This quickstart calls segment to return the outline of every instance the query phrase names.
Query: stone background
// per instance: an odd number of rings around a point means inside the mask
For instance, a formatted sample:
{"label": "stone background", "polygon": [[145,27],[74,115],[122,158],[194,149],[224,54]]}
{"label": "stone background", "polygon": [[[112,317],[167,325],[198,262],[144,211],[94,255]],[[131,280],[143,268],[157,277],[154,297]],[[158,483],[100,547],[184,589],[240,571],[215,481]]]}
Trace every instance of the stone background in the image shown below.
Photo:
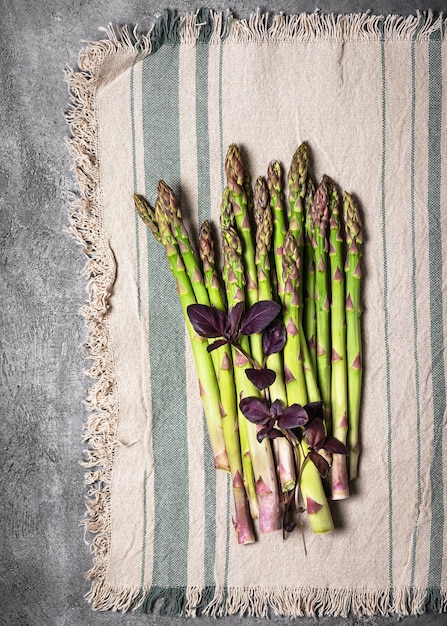
{"label": "stone background", "polygon": [[[0,429],[2,442],[0,460],[0,624],[6,626],[156,625],[179,624],[183,619],[149,615],[142,616],[92,612],[83,598],[89,587],[82,574],[92,565],[81,524],[84,513],[85,488],[83,483],[81,427],[86,417],[83,402],[89,382],[81,373],[84,364],[80,347],[85,337],[84,321],[77,312],[86,299],[86,285],[79,275],[85,262],[75,242],[66,234],[69,194],[78,191],[65,141],[68,131],[63,115],[69,98],[62,70],[68,65],[75,66],[82,42],[103,38],[98,27],[114,24],[137,24],[146,31],[152,15],[168,5],[155,0],[0,0],[0,183],[2,331],[1,338],[1,394]],[[413,13],[416,9],[440,11],[445,5],[441,2],[385,1],[323,0],[316,5],[323,11],[345,12],[360,11]],[[315,10],[312,2],[284,0],[260,5],[261,10],[291,13]],[[321,618],[321,626],[365,624],[377,626],[397,622],[396,618]],[[447,615],[427,614],[421,617],[402,618],[402,626],[439,626],[447,623]],[[236,0],[230,5],[236,17],[246,17],[259,6],[256,0]],[[262,619],[233,617],[220,620],[222,626],[261,624]],[[181,0],[174,5],[183,13],[198,6]],[[227,3],[211,0],[206,5],[216,9],[227,8]],[[271,618],[272,626],[291,622],[283,618]],[[316,620],[302,617],[300,625],[308,626]],[[201,626],[207,626],[216,620],[201,617]]]}

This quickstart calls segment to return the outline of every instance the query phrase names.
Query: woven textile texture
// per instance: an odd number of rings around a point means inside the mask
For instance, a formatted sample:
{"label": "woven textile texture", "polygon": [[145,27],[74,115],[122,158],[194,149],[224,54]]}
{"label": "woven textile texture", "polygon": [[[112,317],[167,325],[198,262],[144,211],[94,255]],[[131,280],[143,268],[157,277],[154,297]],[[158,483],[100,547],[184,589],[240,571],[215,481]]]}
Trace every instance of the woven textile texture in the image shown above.
{"label": "woven textile texture", "polygon": [[[283,615],[418,614],[428,606],[447,611],[447,481],[446,384],[447,290],[447,56],[446,21],[429,13],[412,16],[328,15],[268,16],[258,13],[245,22],[205,10],[193,15],[162,14],[144,37],[128,28],[108,28],[107,39],[88,45],[80,54],[78,69],[66,72],[72,100],[67,115],[71,133],[69,143],[82,192],[70,208],[71,230],[87,254],[88,301],[83,310],[88,328],[88,374],[96,379],[88,397],[89,417],[85,427],[88,496],[86,521],[93,557],[88,598],[96,610],[149,611],[161,602],[161,611],[175,615],[279,614]],[[155,204],[158,179],[164,179],[178,194],[192,230],[207,217],[218,224],[226,147],[235,142],[243,149],[253,178],[266,173],[268,162],[277,158],[287,170],[294,150],[303,139],[309,142],[313,172],[318,180],[327,172],[341,187],[357,195],[365,226],[363,299],[364,375],[361,423],[362,449],[359,476],[347,501],[331,503],[337,531],[318,537],[305,526],[307,557],[299,531],[282,540],[281,532],[262,535],[253,545],[238,546],[232,526],[230,477],[214,470],[188,336],[164,250],[136,215],[131,194],[138,192]]]}

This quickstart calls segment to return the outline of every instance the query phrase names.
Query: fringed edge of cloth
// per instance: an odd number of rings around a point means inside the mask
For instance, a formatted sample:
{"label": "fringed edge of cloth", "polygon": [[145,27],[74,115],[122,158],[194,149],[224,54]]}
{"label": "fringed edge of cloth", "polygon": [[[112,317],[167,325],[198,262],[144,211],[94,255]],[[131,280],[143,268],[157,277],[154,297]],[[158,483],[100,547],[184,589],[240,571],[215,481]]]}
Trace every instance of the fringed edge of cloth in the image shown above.
{"label": "fringed edge of cloth", "polygon": [[[70,105],[65,115],[71,134],[66,143],[74,161],[74,169],[81,193],[70,202],[68,231],[81,246],[87,259],[82,274],[87,281],[88,300],[79,313],[86,319],[87,338],[83,346],[84,358],[92,364],[83,372],[96,381],[87,394],[86,404],[89,415],[83,429],[83,439],[87,447],[82,465],[86,468],[85,481],[87,488],[86,512],[84,522],[85,533],[93,534],[90,546],[94,566],[85,575],[92,583],[87,599],[96,608],[101,608],[104,582],[106,578],[111,538],[110,517],[110,489],[114,452],[119,416],[119,401],[115,377],[113,355],[110,344],[107,311],[116,273],[115,259],[102,230],[102,208],[97,139],[97,93],[110,71],[110,61],[117,59],[121,71],[131,66],[137,56],[150,53],[150,40],[147,36],[137,39],[126,27],[118,30],[108,27],[106,39],[89,45],[80,53],[77,71],[67,67],[65,74],[69,87]],[[124,608],[130,591],[114,590],[109,598],[107,608]]]}
{"label": "fringed edge of cloth", "polygon": [[[278,616],[294,618],[303,617],[321,617],[328,616],[345,618],[354,615],[361,617],[378,616],[397,616],[422,615],[428,610],[440,612],[447,612],[447,588],[421,588],[417,587],[366,589],[327,588],[323,589],[312,588],[224,587],[165,587],[153,586],[143,591],[139,588],[126,590],[109,588],[103,580],[100,587],[101,595],[95,608],[99,610],[113,609],[123,611],[131,611],[142,614],[155,612],[164,616],[176,616],[188,618],[205,616],[217,618],[233,615],[268,618]],[[109,604],[113,598],[113,607]]]}
{"label": "fringed edge of cloth", "polygon": [[359,615],[416,614],[423,612],[427,604],[440,611],[447,611],[447,589],[416,589],[365,591],[345,590],[230,588],[181,588],[169,589],[154,587],[142,593],[141,589],[113,589],[106,581],[111,538],[110,517],[110,484],[119,415],[119,405],[112,350],[110,344],[107,313],[116,271],[115,261],[102,230],[102,209],[97,139],[97,93],[108,82],[163,45],[195,45],[199,43],[218,44],[222,41],[235,44],[285,44],[289,43],[410,40],[423,41],[435,36],[445,40],[447,21],[442,14],[436,17],[429,11],[407,16],[392,15],[311,13],[288,16],[256,12],[249,19],[235,20],[229,11],[222,12],[200,9],[196,13],[182,16],[172,10],[155,17],[149,31],[142,35],[136,28],[107,26],[105,39],[90,43],[80,52],[77,69],[67,68],[64,74],[69,87],[70,105],[65,115],[71,134],[67,141],[80,191],[70,204],[68,230],[81,245],[87,259],[82,275],[88,282],[88,299],[80,313],[86,319],[87,337],[84,347],[85,360],[93,362],[84,372],[96,381],[88,392],[86,403],[89,416],[84,426],[83,437],[87,447],[83,464],[86,469],[87,500],[84,524],[85,532],[93,535],[90,546],[93,557],[93,567],[85,575],[92,585],[86,597],[95,610],[148,611],[160,600],[162,612],[179,615],[203,614],[217,616],[234,614],[267,615],[271,612],[280,615],[346,615],[351,612]]}

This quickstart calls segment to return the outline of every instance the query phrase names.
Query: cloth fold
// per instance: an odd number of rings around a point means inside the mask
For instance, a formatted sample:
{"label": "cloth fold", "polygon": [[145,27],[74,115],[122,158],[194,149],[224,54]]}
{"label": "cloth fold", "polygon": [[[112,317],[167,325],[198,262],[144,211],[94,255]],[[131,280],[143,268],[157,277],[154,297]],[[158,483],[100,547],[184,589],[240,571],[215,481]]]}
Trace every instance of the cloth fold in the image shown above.
{"label": "cloth fold", "polygon": [[[446,369],[447,197],[446,20],[428,13],[406,16],[300,14],[295,16],[255,14],[248,20],[234,20],[230,14],[202,10],[193,15],[162,14],[145,36],[127,27],[107,29],[107,39],[89,44],[80,54],[78,69],[67,71],[72,103],[66,115],[71,131],[69,143],[82,193],[70,206],[71,231],[87,254],[88,301],[83,309],[88,329],[86,352],[91,364],[86,374],[96,379],[86,399],[90,413],[85,427],[87,500],[86,529],[92,535],[89,601],[96,610],[151,611],[155,606],[172,615],[330,615],[419,614],[427,607],[447,611],[447,550],[445,505],[447,492]],[[193,230],[205,219],[218,221],[226,146],[236,142],[243,149],[253,179],[266,172],[269,161],[279,159],[287,170],[293,152],[303,139],[309,142],[313,171],[319,180],[325,172],[359,199],[365,228],[363,306],[364,376],[361,424],[362,447],[360,471],[348,501],[331,503],[337,528],[331,535],[315,536],[306,528],[307,557],[298,532],[283,540],[280,532],[259,536],[255,545],[238,546],[231,523],[232,507],[228,475],[214,470],[189,343],[175,287],[163,249],[137,217],[131,196],[136,191],[155,203],[158,179],[164,179],[177,193]]]}

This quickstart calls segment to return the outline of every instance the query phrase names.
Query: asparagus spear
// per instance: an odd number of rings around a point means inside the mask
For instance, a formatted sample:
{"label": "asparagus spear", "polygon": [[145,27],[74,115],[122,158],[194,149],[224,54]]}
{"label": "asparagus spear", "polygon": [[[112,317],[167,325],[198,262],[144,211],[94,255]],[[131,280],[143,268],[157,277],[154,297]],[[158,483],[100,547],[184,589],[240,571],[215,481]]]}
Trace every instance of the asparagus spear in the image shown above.
{"label": "asparagus spear", "polygon": [[167,184],[161,180],[158,185],[158,191],[159,197],[171,229],[173,236],[176,241],[180,251],[187,273],[190,278],[194,293],[199,304],[209,305],[209,296],[204,281],[201,269],[195,254],[192,248],[189,237],[183,222],[180,206],[173,192]]}
{"label": "asparagus spear", "polygon": [[300,259],[297,241],[293,233],[289,228],[284,241],[282,271],[284,287],[284,303],[283,312],[287,335],[287,340],[283,350],[286,376],[286,384],[288,404],[299,403],[303,405],[307,403],[307,397],[300,337],[300,305],[299,294],[300,272]]}
{"label": "asparagus spear", "polygon": [[[246,297],[248,306],[253,305],[259,298],[257,271],[255,259],[255,247],[253,237],[253,231],[249,209],[249,203],[251,199],[251,190],[244,167],[241,154],[238,147],[233,144],[228,149],[225,166],[228,186],[233,200],[232,206],[237,229],[242,243],[242,253],[246,279]],[[293,460],[287,443],[279,442],[273,444],[277,450],[279,466],[282,474],[281,486],[284,491],[290,489],[294,484],[294,475],[290,473]],[[255,334],[250,337],[251,352],[255,361],[261,363],[263,359],[262,342],[262,334]]]}
{"label": "asparagus spear", "polygon": [[312,361],[302,325],[301,323],[299,328],[300,334],[300,344],[302,355],[303,367],[307,393],[309,402],[316,402],[321,401],[321,394],[319,389],[315,370]]}
{"label": "asparagus spear", "polygon": [[161,238],[159,232],[158,225],[156,221],[154,209],[149,204],[144,196],[137,194],[133,194],[133,197],[136,209],[140,217],[145,224],[149,227],[157,241],[161,243]]}
{"label": "asparagus spear", "polygon": [[297,241],[298,245],[298,249],[301,254],[304,243],[303,232],[304,226],[303,203],[306,193],[307,174],[308,164],[308,147],[306,142],[303,142],[293,155],[288,175],[289,197],[289,227]]}
{"label": "asparagus spear", "polygon": [[[254,214],[256,225],[256,260],[258,284],[258,294],[259,300],[271,300],[273,296],[270,278],[270,254],[273,228],[272,221],[272,216],[267,185],[264,177],[259,177],[256,182],[254,190]],[[293,452],[289,442],[284,438],[273,439],[273,447],[277,461],[279,481],[283,492],[291,491],[295,486],[296,480]],[[279,400],[286,406],[287,402],[287,397],[285,384],[283,359],[281,353],[275,353],[268,356],[266,366],[276,373],[275,380],[269,389],[270,401]]]}
{"label": "asparagus spear", "polygon": [[187,307],[196,301],[190,278],[187,274],[179,249],[177,242],[170,228],[166,213],[159,197],[155,207],[155,217],[161,241],[165,247],[170,267],[176,282],[182,308],[185,318],[186,326],[190,337],[199,383],[201,396],[204,409],[211,446],[213,452],[215,468],[229,471],[229,463],[223,433],[220,409],[220,393],[211,356],[207,350],[208,342],[196,334],[189,320],[187,313]]}
{"label": "asparagus spear", "polygon": [[[300,260],[298,244],[291,230],[285,235],[283,265],[285,322],[288,333],[288,337],[284,350],[284,358],[290,367],[291,375],[287,383],[287,396],[289,406],[295,403],[305,406],[308,402],[302,357],[302,346],[305,342],[299,312],[300,305],[298,291],[298,286],[300,278],[299,266]],[[307,459],[309,450],[305,440],[302,440],[300,445],[295,446],[295,454],[297,467],[300,475],[299,482],[301,493],[307,509],[309,522],[313,532],[318,534],[330,532],[334,529],[333,521],[321,479],[317,469],[314,464]],[[310,401],[316,401],[320,399],[314,396]],[[318,395],[318,390],[311,390],[313,394]]]}
{"label": "asparagus spear", "polygon": [[313,229],[314,229],[313,244],[315,259],[315,295],[317,342],[317,369],[318,383],[324,405],[327,424],[330,420],[331,358],[330,323],[330,303],[328,289],[328,245],[327,232],[329,212],[328,180],[325,175],[315,193],[312,209]]}
{"label": "asparagus spear", "polygon": [[[228,147],[225,164],[228,191],[234,218],[235,227],[242,244],[242,255],[245,279],[246,305],[251,306],[258,301],[258,295],[257,274],[255,260],[255,249],[250,211],[252,207],[252,197],[250,179],[245,170],[241,154],[237,145],[233,144]],[[261,362],[263,357],[262,346],[262,336],[259,332],[250,336],[249,342],[253,356],[257,362]]]}
{"label": "asparagus spear", "polygon": [[[306,193],[308,162],[308,146],[306,142],[302,142],[293,155],[288,176],[289,198],[289,230],[291,230],[298,244],[298,252],[301,260],[303,257],[305,241],[304,236],[304,201]],[[303,303],[303,284],[301,280],[299,282],[299,293],[300,303]]]}
{"label": "asparagus spear", "polygon": [[272,213],[269,201],[269,194],[266,181],[261,175],[255,183],[254,192],[254,215],[256,226],[256,252],[255,259],[257,272],[258,288],[258,296],[259,300],[269,300],[273,299],[273,292],[271,278],[270,254],[272,245],[273,225]]}
{"label": "asparagus spear", "polygon": [[247,305],[251,306],[258,300],[257,281],[255,261],[255,251],[253,237],[253,233],[250,216],[248,209],[247,179],[239,148],[233,144],[228,149],[225,164],[225,168],[229,192],[233,201],[232,205],[237,231],[241,240],[243,264],[245,269]]}
{"label": "asparagus spear", "polygon": [[311,211],[315,190],[315,184],[313,178],[308,174],[305,201],[306,220],[305,221],[305,234],[304,238],[305,242],[304,256],[303,285],[304,298],[303,307],[303,327],[312,364],[314,372],[317,373],[316,344],[316,330],[315,293],[315,273],[314,252],[312,243],[314,235]]}
{"label": "asparagus spear", "polygon": [[[272,231],[272,214],[269,205],[269,194],[266,181],[263,176],[259,176],[255,182],[253,198],[253,211],[256,228],[256,253],[255,258],[258,276],[258,282],[260,282],[260,276],[270,284],[270,265],[269,254],[271,245]],[[266,264],[265,269],[260,275],[261,252],[263,256],[262,261]],[[260,229],[262,233],[262,237],[260,239]]]}
{"label": "asparagus spear", "polygon": [[[345,286],[343,240],[339,212],[340,199],[336,188],[332,181],[328,181],[330,216],[330,245],[329,250],[331,285],[331,331],[332,347],[331,380],[332,435],[346,445],[348,423],[347,418],[347,385],[346,352]],[[332,458],[331,477],[331,483],[332,499],[337,500],[349,497],[349,489],[346,456],[334,453]]]}
{"label": "asparagus spear", "polygon": [[362,357],[360,289],[362,272],[360,263],[361,255],[361,245],[363,241],[363,235],[358,207],[355,200],[349,193],[345,192],[344,197],[344,218],[346,233],[347,254],[345,263],[346,283],[347,362],[348,388],[348,421],[349,473],[351,479],[357,478],[359,451],[359,422],[362,380]]}
{"label": "asparagus spear", "polygon": [[[158,186],[159,197],[171,229],[173,235],[176,241],[192,286],[197,303],[209,306],[210,304],[209,294],[204,282],[203,275],[194,251],[192,248],[189,237],[183,222],[180,206],[174,193],[165,182],[161,180]],[[217,376],[218,375],[219,365],[219,355],[213,352],[212,358]]]}
{"label": "asparagus spear", "polygon": [[[221,400],[222,412],[222,422],[232,481],[235,515],[233,522],[236,532],[239,544],[253,543],[255,539],[248,507],[247,496],[243,481],[243,470],[238,429],[238,421],[237,417],[238,405],[235,388],[231,350],[228,344],[213,352],[218,360],[217,374]],[[202,262],[206,285],[209,295],[211,305],[222,311],[226,311],[226,306],[221,289],[215,265],[214,243],[211,232],[211,226],[209,221],[205,221],[200,228],[199,237],[199,249]]]}
{"label": "asparagus spear", "polygon": [[283,291],[284,287],[282,277],[282,255],[285,235],[287,230],[286,221],[286,215],[284,203],[284,196],[282,178],[283,175],[281,166],[278,161],[273,161],[268,165],[267,180],[268,187],[270,194],[270,203],[273,214],[273,246],[276,276],[276,283],[278,296],[282,300]]}
{"label": "asparagus spear", "polygon": [[222,239],[223,261],[222,275],[226,290],[228,309],[229,309],[239,302],[245,302],[245,290],[246,278],[242,258],[243,252],[241,240],[235,228],[235,223],[229,194],[226,189],[223,195],[221,207],[221,233]]}
{"label": "asparagus spear", "polygon": [[216,266],[215,255],[215,246],[212,231],[212,227],[209,220],[205,220],[202,224],[199,231],[199,251],[202,264],[205,283],[209,296],[210,304],[219,310],[226,311],[226,302],[222,290]]}
{"label": "asparagus spear", "polygon": [[[250,457],[253,470],[254,482],[258,506],[259,525],[261,532],[265,533],[277,530],[281,527],[280,523],[278,490],[272,453],[268,439],[258,443],[256,425],[248,421],[239,409],[238,416],[243,458]],[[242,244],[236,231],[230,226],[226,226],[221,221],[221,226],[224,262],[223,274],[227,290],[228,307],[232,307],[243,300],[244,275],[242,260]],[[246,377],[245,370],[251,365],[247,357],[235,348],[233,348],[233,356],[234,372],[237,395],[239,399],[250,396],[254,396],[259,393]],[[252,516],[256,515],[253,510],[254,504],[251,481],[244,475]],[[241,345],[246,355],[250,353],[248,338],[243,338]]]}
{"label": "asparagus spear", "polygon": [[[244,289],[245,278],[241,262],[242,248],[240,240],[234,228],[235,224],[231,201],[231,196],[229,188],[225,188],[222,198],[220,218],[221,226],[223,257],[223,264],[222,275],[226,291],[226,297],[229,308],[238,302],[243,302],[245,297]],[[258,519],[259,511],[253,467],[246,421],[239,408],[239,402],[237,402],[237,412],[243,470],[243,479],[249,504],[252,519]],[[231,349],[237,400],[239,399],[238,388],[242,383],[242,376],[236,364],[236,358],[241,362],[241,356]],[[249,348],[246,342],[245,347]]]}

